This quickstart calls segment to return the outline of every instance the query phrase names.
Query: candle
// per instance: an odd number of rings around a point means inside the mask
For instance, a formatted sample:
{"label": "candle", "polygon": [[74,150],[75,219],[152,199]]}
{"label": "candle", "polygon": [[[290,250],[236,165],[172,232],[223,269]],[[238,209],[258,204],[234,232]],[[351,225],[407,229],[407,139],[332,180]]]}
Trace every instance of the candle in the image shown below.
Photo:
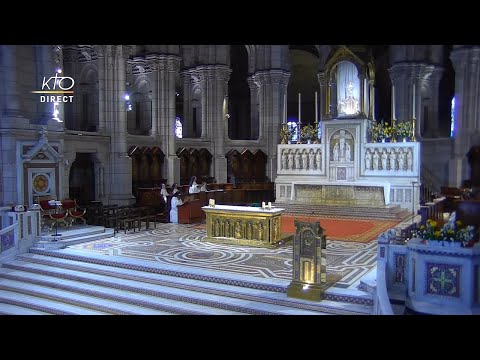
{"label": "candle", "polygon": [[298,124],[301,124],[301,93],[299,93],[298,96]]}
{"label": "candle", "polygon": [[271,209],[272,205],[271,206],[271,202],[268,202],[268,208]]}
{"label": "candle", "polygon": [[395,88],[393,84],[392,87],[392,119],[395,119]]}
{"label": "candle", "polygon": [[262,209],[266,208],[265,207],[265,202],[262,202]]}
{"label": "candle", "polygon": [[209,206],[215,206],[215,200],[213,199],[209,199]]}
{"label": "candle", "polygon": [[283,120],[283,124],[286,124],[287,114],[287,98],[285,93],[284,95],[284,103]]}
{"label": "candle", "polygon": [[318,96],[316,91],[315,94],[315,123],[318,123]]}
{"label": "candle", "polygon": [[412,115],[413,113],[413,118],[415,118],[415,82],[413,85],[413,108]]}

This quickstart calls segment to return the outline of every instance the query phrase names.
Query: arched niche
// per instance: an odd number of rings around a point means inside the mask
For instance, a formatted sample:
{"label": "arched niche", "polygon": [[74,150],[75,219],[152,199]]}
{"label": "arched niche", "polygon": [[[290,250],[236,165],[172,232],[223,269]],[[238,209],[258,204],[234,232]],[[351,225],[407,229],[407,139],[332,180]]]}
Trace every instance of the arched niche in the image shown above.
{"label": "arched niche", "polygon": [[363,59],[358,55],[345,46],[341,46],[333,51],[330,57],[325,64],[325,71],[324,76],[325,82],[324,100],[327,105],[324,109],[325,112],[322,117],[329,118],[341,118],[364,117],[372,118],[372,112],[370,109],[373,102],[373,88],[375,76],[375,72],[373,62],[369,53],[363,53]]}

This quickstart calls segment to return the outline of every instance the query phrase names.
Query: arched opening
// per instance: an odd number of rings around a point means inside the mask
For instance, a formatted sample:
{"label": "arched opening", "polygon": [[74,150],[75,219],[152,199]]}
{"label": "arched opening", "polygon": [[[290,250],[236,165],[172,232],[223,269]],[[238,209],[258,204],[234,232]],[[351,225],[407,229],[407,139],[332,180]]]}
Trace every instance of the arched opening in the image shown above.
{"label": "arched opening", "polygon": [[76,160],[72,163],[69,176],[69,190],[70,198],[76,200],[78,204],[87,205],[90,201],[95,200],[95,177],[94,162],[90,153],[77,153]]}
{"label": "arched opening", "polygon": [[148,135],[152,125],[152,97],[149,83],[142,79],[135,84],[132,94],[127,94],[132,105],[132,111],[127,111],[127,132],[134,135]]}
{"label": "arched opening", "polygon": [[251,118],[250,114],[251,110],[250,91],[247,80],[248,76],[248,54],[244,45],[230,45],[230,61],[232,70],[228,84],[228,105],[227,109],[228,127],[228,134],[230,139],[243,139],[247,140],[252,139],[251,132]]}
{"label": "arched opening", "polygon": [[304,45],[289,45],[290,75],[287,91],[287,123],[298,123],[299,113],[301,114],[301,122],[302,126],[309,124],[314,124],[315,120],[315,91],[319,95],[320,89],[318,79],[319,57],[318,51],[314,46]]}

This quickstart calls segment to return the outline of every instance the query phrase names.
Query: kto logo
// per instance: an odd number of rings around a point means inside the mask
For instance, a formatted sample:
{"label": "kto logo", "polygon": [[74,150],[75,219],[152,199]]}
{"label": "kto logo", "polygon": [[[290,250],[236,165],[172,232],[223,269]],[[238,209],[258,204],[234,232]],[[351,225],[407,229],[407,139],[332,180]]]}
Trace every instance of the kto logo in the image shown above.
{"label": "kto logo", "polygon": [[[72,89],[75,83],[74,79],[71,77],[59,77],[57,72],[54,77],[50,77],[47,81],[45,76],[43,79],[42,88],[44,91],[46,87],[49,90],[51,90],[50,86],[52,85],[52,87],[53,91],[57,85],[61,90],[66,91]],[[53,78],[53,85],[50,83]],[[65,82],[66,79],[66,84]],[[66,86],[69,85],[71,86]]]}
{"label": "kto logo", "polygon": [[[63,76],[59,76],[61,69],[58,69],[55,75],[48,78],[44,76],[42,83],[42,90],[36,91],[31,91],[31,93],[42,94],[46,94],[40,96],[40,102],[45,103],[64,103],[73,102],[73,95],[65,95],[68,94],[74,94],[73,88],[75,83],[74,79],[71,77]],[[52,94],[61,94],[59,95],[50,95]]]}

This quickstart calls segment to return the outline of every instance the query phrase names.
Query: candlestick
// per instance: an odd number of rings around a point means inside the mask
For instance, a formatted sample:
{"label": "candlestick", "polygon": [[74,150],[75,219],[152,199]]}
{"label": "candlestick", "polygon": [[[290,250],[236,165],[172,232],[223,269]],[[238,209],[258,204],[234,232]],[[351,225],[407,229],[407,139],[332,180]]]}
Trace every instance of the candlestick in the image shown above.
{"label": "candlestick", "polygon": [[413,85],[413,106],[412,115],[413,113],[412,117],[415,118],[415,82]]}
{"label": "candlestick", "polygon": [[298,123],[300,126],[301,122],[301,93],[299,93],[298,96]]}
{"label": "candlestick", "polygon": [[393,84],[392,87],[392,119],[395,119],[395,88]]}
{"label": "candlestick", "polygon": [[315,92],[315,122],[318,123],[318,99],[317,92]]}

